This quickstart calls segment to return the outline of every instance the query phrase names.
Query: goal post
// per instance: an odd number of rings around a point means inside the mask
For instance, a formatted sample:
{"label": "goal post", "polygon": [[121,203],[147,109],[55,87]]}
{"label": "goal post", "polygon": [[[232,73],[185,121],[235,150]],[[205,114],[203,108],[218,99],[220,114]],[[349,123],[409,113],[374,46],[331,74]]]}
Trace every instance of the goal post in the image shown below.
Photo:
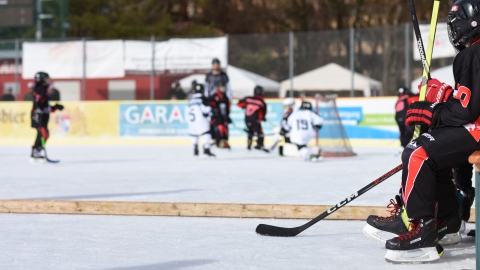
{"label": "goal post", "polygon": [[342,123],[336,102],[337,95],[328,95],[324,96],[320,95],[316,95],[315,97],[306,99],[314,100],[315,110],[324,120],[324,124],[317,134],[316,142],[316,146],[321,149],[323,157],[343,157],[356,156],[356,153],[354,153],[346,131]]}

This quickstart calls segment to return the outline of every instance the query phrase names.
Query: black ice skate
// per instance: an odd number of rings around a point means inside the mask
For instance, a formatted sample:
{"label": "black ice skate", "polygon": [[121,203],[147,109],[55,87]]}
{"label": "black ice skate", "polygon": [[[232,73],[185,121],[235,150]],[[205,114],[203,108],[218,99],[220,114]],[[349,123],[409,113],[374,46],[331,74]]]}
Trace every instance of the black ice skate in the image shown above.
{"label": "black ice skate", "polygon": [[390,211],[390,216],[386,217],[381,217],[374,215],[370,215],[367,219],[367,224],[363,229],[363,231],[366,236],[386,244],[387,239],[378,234],[381,232],[387,232],[392,233],[398,236],[407,233],[408,229],[405,224],[405,218],[401,218],[404,211],[402,202],[399,195],[395,196],[396,202],[391,198],[390,202],[387,207]]}
{"label": "black ice skate", "polygon": [[210,149],[204,149],[204,155],[208,156],[207,157],[213,158],[217,157],[212,153],[211,154]]}
{"label": "black ice skate", "polygon": [[247,143],[247,150],[251,150],[252,143],[252,139],[250,138],[248,138]]}
{"label": "black ice skate", "polygon": [[410,223],[411,229],[410,231],[387,241],[385,245],[387,252],[385,258],[386,262],[399,263],[407,263],[409,262],[414,263],[429,262],[437,260],[443,255],[443,248],[438,243],[437,223],[435,219],[424,220],[423,218],[418,220],[415,220]]}
{"label": "black ice skate", "polygon": [[267,153],[271,153],[270,152],[267,148],[266,150],[263,146],[260,146],[258,145],[254,147],[255,149],[263,151]]}
{"label": "black ice skate", "polygon": [[460,210],[457,215],[448,220],[437,220],[438,235],[439,243],[442,245],[453,245],[458,244],[461,240],[461,236],[459,231],[461,227],[462,222],[461,215]]}
{"label": "black ice skate", "polygon": [[199,154],[198,145],[194,145],[194,156],[198,156]]}
{"label": "black ice skate", "polygon": [[43,148],[40,148],[32,147],[31,156],[30,162],[33,163],[45,163],[46,161],[46,160],[45,156],[43,152]]}

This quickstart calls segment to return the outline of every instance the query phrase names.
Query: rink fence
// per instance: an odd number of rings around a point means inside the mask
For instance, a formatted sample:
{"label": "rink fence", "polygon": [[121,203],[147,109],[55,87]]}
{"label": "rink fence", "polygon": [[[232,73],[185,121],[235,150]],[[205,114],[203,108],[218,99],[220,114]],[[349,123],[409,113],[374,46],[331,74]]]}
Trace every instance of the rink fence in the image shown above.
{"label": "rink fence", "polygon": [[[260,204],[224,203],[200,203],[178,202],[133,202],[101,201],[66,201],[44,200],[0,200],[0,213],[58,214],[108,215],[158,216],[212,217],[249,218],[303,219],[311,219],[330,209],[333,206],[319,205],[304,205]],[[370,215],[378,215],[385,216],[389,213],[384,206],[345,206],[328,216],[326,219],[341,220],[365,220]],[[472,208],[470,221],[475,222],[475,212]]]}
{"label": "rink fence", "polygon": [[[118,139],[127,140],[172,139],[171,144],[183,137],[188,137],[188,103],[184,101],[86,101],[74,102],[62,102],[66,109],[51,114],[49,126],[51,137],[50,143],[55,143],[56,139],[64,144],[79,144],[78,140],[93,139]],[[397,98],[391,97],[379,97],[375,98],[337,98],[337,104],[340,117],[348,135],[351,140],[396,140],[398,136],[398,129],[394,120],[394,105]],[[35,137],[35,130],[30,127],[31,102],[0,102],[0,137],[3,141],[29,139]],[[263,125],[267,138],[278,132],[283,113],[283,104],[281,99],[267,99],[267,121]],[[244,138],[244,112],[236,106],[236,99],[232,104],[231,116],[233,123],[230,127],[230,138]],[[320,143],[338,139],[328,137],[326,128],[320,131]],[[328,120],[328,112],[321,109],[318,113]],[[297,107],[301,104],[298,98]]]}

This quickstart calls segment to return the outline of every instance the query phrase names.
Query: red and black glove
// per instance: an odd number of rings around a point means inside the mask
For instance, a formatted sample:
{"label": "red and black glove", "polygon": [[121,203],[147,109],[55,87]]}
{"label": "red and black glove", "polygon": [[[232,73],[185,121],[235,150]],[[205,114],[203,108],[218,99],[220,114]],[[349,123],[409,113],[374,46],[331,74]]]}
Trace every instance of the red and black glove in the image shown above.
{"label": "red and black glove", "polygon": [[[453,91],[452,87],[449,85],[439,81],[438,79],[430,79],[427,84],[426,97],[426,101],[434,103],[437,102],[439,103],[447,101],[450,96],[452,95]],[[419,91],[421,88],[421,82],[418,87]]]}
{"label": "red and black glove", "polygon": [[438,114],[441,110],[443,104],[439,103],[435,103],[423,101],[419,101],[411,104],[407,111],[406,118],[406,126],[420,125],[424,125],[435,128],[438,124]]}

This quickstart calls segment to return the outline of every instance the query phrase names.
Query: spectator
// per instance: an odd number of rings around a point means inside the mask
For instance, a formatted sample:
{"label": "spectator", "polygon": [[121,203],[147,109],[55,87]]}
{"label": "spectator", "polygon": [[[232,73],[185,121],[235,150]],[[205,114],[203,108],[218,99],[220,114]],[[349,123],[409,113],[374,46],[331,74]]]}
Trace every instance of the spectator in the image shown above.
{"label": "spectator", "polygon": [[217,85],[220,83],[224,84],[226,87],[226,95],[229,100],[233,99],[232,98],[232,92],[231,87],[229,82],[229,78],[227,74],[221,70],[220,65],[220,61],[216,58],[212,60],[212,70],[206,75],[205,84],[205,94],[207,97],[211,97],[215,95]]}
{"label": "spectator", "polygon": [[29,91],[24,95],[23,101],[33,101],[33,93],[34,85],[36,85],[32,82],[28,82],[27,86],[28,86]]}
{"label": "spectator", "polygon": [[0,99],[0,101],[15,101],[15,98],[12,93],[12,89],[10,88],[8,88],[5,92],[3,96]]}
{"label": "spectator", "polygon": [[186,95],[183,91],[178,81],[177,81],[172,84],[172,88],[167,95],[167,99],[170,100],[182,100],[186,99]]}
{"label": "spectator", "polygon": [[191,97],[195,92],[195,88],[197,84],[197,81],[195,80],[194,79],[191,83],[191,87],[187,95],[187,99],[191,99]]}
{"label": "spectator", "polygon": [[53,83],[49,85],[48,92],[51,101],[60,101],[60,92],[55,88]]}

